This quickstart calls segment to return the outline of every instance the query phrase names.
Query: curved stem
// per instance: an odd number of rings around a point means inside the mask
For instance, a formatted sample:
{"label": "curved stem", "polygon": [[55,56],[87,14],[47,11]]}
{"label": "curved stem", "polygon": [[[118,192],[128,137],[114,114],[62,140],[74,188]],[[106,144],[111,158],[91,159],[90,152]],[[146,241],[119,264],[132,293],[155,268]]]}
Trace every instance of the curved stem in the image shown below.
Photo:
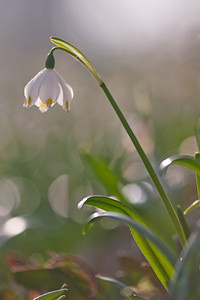
{"label": "curved stem", "polygon": [[69,54],[71,55],[85,67],[88,69],[88,70],[94,77],[97,81],[100,86],[103,82],[101,78],[97,72],[92,65],[80,51],[73,46],[71,45],[76,51],[73,51],[68,48],[64,47],[64,48],[61,46],[53,47],[49,53],[47,57],[48,60],[48,56],[53,56],[53,52],[56,50],[60,50],[64,51]]}
{"label": "curved stem", "polygon": [[103,90],[109,101],[115,111],[121,122],[123,126],[130,138],[137,151],[145,166],[159,194],[166,208],[178,235],[183,246],[186,242],[186,238],[182,227],[178,217],[160,182],[151,164],[139,142],[136,137],[118,106],[107,87],[91,64],[83,54],[76,48],[72,45],[60,39],[51,37],[51,40],[58,46],[51,49],[49,55],[53,55],[53,52],[58,49],[58,50],[62,50],[73,56],[77,60],[88,69],[88,70],[94,77],[97,81],[100,86]]}
{"label": "curved stem", "polygon": [[166,208],[171,219],[182,244],[184,246],[186,242],[186,238],[180,222],[176,213],[172,205],[161,184],[151,164],[139,142],[136,137],[127,121],[108,89],[104,82],[99,86],[103,89],[103,90],[109,101],[115,111],[121,122],[123,126],[130,138],[136,149],[146,168],[159,194]]}
{"label": "curved stem", "polygon": [[[197,186],[198,198],[200,201],[200,174],[199,176],[198,172],[196,172],[196,182]],[[200,160],[200,154],[198,151],[195,155],[195,159],[198,160]]]}

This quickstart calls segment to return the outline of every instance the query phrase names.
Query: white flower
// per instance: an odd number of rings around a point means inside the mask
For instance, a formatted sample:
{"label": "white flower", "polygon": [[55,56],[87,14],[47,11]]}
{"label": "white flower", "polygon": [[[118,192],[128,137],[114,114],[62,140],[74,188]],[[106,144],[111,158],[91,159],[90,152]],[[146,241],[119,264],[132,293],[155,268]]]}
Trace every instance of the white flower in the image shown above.
{"label": "white flower", "polygon": [[48,69],[46,68],[41,71],[32,79],[27,84],[24,89],[25,100],[23,106],[27,108],[31,107],[31,106],[35,105],[39,108],[42,113],[46,111],[57,102],[58,104],[62,106],[65,111],[70,111],[70,104],[73,98],[73,90],[70,85],[66,84],[64,80],[58,72],[53,69]]}

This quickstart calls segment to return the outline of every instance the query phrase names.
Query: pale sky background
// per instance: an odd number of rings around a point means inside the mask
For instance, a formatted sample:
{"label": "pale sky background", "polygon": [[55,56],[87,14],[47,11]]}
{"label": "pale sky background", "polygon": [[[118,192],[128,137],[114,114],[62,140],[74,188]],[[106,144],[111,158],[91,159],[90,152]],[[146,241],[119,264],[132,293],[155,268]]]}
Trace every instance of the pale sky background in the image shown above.
{"label": "pale sky background", "polygon": [[[99,0],[94,1],[88,0],[79,1],[75,0],[73,1],[65,1],[66,11],[68,11],[68,4],[71,2],[70,13],[74,21],[75,28],[74,29],[76,35],[82,27],[81,34],[84,39],[88,39],[91,44],[93,40],[101,49],[109,48],[112,49],[127,50],[127,48],[133,49],[141,51],[148,47],[155,47],[162,43],[177,47],[181,47],[188,35],[194,35],[194,39],[199,38],[200,20],[199,22],[200,5],[200,1],[174,0],[163,1],[157,0],[143,0],[139,1],[131,0],[118,1],[114,0],[105,1]],[[60,23],[67,31],[67,22],[65,27],[62,17]]]}
{"label": "pale sky background", "polygon": [[99,51],[103,54],[112,51],[119,54],[123,51],[137,53],[153,47],[163,46],[176,51],[183,47],[189,38],[195,44],[199,39],[200,21],[199,17],[200,11],[200,2],[196,0],[191,1],[185,0],[170,0],[166,1],[154,0],[117,0],[55,0],[0,0],[0,35],[1,49],[9,53],[8,46],[26,50],[33,49],[40,46],[41,42],[48,43],[48,39],[50,35],[56,35],[70,41],[78,46],[84,45],[85,49]]}
{"label": "pale sky background", "polygon": [[[110,66],[128,65],[131,69],[136,70],[138,65],[141,70],[141,65],[158,64],[164,59],[166,72],[163,78],[163,82],[159,82],[160,74],[155,79],[157,86],[156,90],[165,83],[167,94],[174,89],[170,85],[174,83],[173,74],[173,67],[179,70],[179,74],[188,74],[192,82],[199,80],[188,73],[194,71],[200,74],[200,1],[194,0],[190,1],[184,0],[95,0],[0,0],[0,64],[1,68],[0,77],[0,87],[2,97],[11,98],[23,97],[23,87],[31,77],[43,68],[46,56],[53,45],[49,40],[49,36],[57,36],[73,44],[80,49],[100,72],[106,68],[107,72]],[[70,75],[66,78],[73,84],[81,84],[77,80],[77,73],[82,78],[82,68],[78,65],[73,63],[73,67],[70,59],[65,56],[70,70]],[[64,54],[56,54],[56,62],[62,75],[68,69],[63,61]],[[175,84],[185,98],[189,97],[183,89],[182,81],[188,82],[188,77]],[[179,60],[179,68],[174,65],[173,60]],[[115,82],[115,89],[117,92],[118,82]],[[171,82],[167,85],[168,78],[172,78]],[[116,74],[112,70],[113,81]],[[173,95],[169,95],[168,99],[173,99]],[[187,64],[186,69],[180,69]],[[196,92],[192,85],[190,89]],[[89,75],[84,71],[84,76]],[[168,62],[168,57],[170,61],[170,68]],[[148,77],[152,73],[150,69]],[[124,88],[121,92],[124,94]],[[79,89],[80,93],[84,92]],[[167,74],[168,70],[171,74]]]}
{"label": "pale sky background", "polygon": [[[109,69],[110,65],[114,66],[127,65],[134,69],[141,64],[146,65],[150,63],[159,64],[161,60],[167,61],[170,57],[170,76],[166,73],[166,78],[173,78],[173,56],[183,66],[188,63],[191,71],[200,72],[200,62],[199,58],[200,48],[200,1],[194,0],[139,0],[62,0],[0,0],[0,64],[1,68],[0,81],[1,95],[5,97],[23,97],[23,87],[30,78],[43,68],[46,56],[53,45],[49,40],[49,36],[57,36],[73,44],[83,52],[100,73],[105,68]],[[71,76],[66,78],[73,84],[81,84],[76,80],[77,74],[83,72],[79,65],[72,64],[70,59],[66,58],[69,65]],[[64,54],[56,54],[56,63],[59,67],[59,72],[67,71],[63,61]],[[188,69],[183,72],[180,67],[180,74],[188,74]],[[180,80],[180,90],[182,90],[184,79]],[[171,86],[165,85],[168,92],[172,90]],[[164,65],[165,69],[169,70],[168,65]],[[163,83],[157,82],[158,87]],[[89,75],[84,71],[84,76]],[[164,76],[162,82],[166,82]],[[76,67],[78,71],[74,74]],[[148,76],[152,75],[150,70]],[[169,94],[169,98],[174,98]],[[193,77],[188,75],[194,81]]]}

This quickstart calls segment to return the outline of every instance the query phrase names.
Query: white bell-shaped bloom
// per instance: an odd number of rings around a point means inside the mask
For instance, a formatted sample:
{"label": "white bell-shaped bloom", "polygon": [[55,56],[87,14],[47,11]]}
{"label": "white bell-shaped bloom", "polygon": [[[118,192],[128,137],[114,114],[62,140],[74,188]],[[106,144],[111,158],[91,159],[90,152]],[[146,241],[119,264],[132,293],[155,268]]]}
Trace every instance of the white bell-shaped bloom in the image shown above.
{"label": "white bell-shaped bloom", "polygon": [[31,106],[35,105],[39,108],[42,113],[46,111],[57,102],[58,104],[62,106],[65,111],[70,111],[70,104],[73,98],[73,90],[70,85],[66,84],[64,80],[59,73],[52,69],[46,69],[46,68],[41,71],[32,79],[27,84],[24,89],[25,100],[23,106],[27,108],[31,107]]}

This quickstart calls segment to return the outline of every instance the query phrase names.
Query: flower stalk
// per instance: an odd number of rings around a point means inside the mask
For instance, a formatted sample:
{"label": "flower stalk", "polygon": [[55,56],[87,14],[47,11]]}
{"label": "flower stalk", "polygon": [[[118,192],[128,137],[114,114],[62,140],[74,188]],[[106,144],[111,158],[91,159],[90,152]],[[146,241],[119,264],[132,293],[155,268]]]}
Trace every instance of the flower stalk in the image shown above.
{"label": "flower stalk", "polygon": [[157,191],[161,198],[166,208],[178,235],[183,246],[185,245],[186,241],[186,237],[178,217],[175,210],[172,205],[166,193],[161,184],[159,179],[152,166],[144,151],[135,135],[132,130],[126,119],[115,101],[107,87],[103,81],[100,86],[103,90],[107,98],[115,111],[123,126],[129,136],[139,155],[145,166],[147,171],[153,182],[157,190]]}
{"label": "flower stalk", "polygon": [[135,135],[132,130],[126,119],[111,94],[106,85],[101,78],[94,68],[85,56],[75,47],[69,43],[59,38],[51,37],[51,40],[57,47],[52,48],[47,58],[46,65],[47,68],[53,66],[51,65],[52,61],[53,53],[56,49],[63,50],[72,56],[88,69],[88,70],[93,76],[97,81],[99,85],[102,89],[113,108],[122,124],[125,130],[130,138],[138,153],[145,166],[147,171],[153,182],[157,191],[160,196],[167,211],[170,217],[176,231],[178,235],[182,245],[184,246],[186,242],[186,237],[183,229],[176,212],[169,199],[156,173],[144,151]]}

